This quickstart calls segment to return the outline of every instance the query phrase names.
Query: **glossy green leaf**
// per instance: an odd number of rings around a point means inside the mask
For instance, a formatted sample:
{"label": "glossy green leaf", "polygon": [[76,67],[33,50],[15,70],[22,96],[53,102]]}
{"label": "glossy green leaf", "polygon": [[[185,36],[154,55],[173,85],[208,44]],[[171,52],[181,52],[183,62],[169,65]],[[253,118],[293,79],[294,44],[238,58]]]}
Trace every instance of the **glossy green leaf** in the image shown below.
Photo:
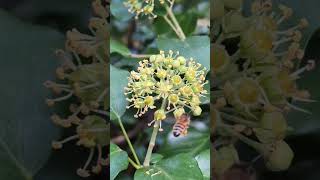
{"label": "glossy green leaf", "polygon": [[0,125],[0,179],[11,180],[30,180],[34,175],[46,162],[51,152],[51,141],[58,138],[59,131],[54,126],[49,118],[51,113],[45,103],[45,98],[49,96],[49,91],[43,86],[43,82],[49,79],[53,79],[54,70],[57,66],[57,60],[54,54],[54,50],[63,46],[63,36],[59,33],[51,29],[24,23],[3,11],[0,11],[0,20],[2,24],[0,35],[1,60],[0,63],[0,75],[3,86],[0,90],[1,101],[0,104],[0,112],[1,116]]}
{"label": "glossy green leaf", "polygon": [[127,152],[126,152],[121,149],[116,145],[112,143],[110,145],[110,179],[113,180],[114,180],[117,175],[122,171],[126,169],[127,169],[129,163],[128,160],[128,156]]}
{"label": "glossy green leaf", "polygon": [[184,153],[189,153],[193,155],[196,155],[202,151],[210,147],[210,138],[209,133],[200,132],[189,128],[188,133],[185,137],[174,137],[171,132],[168,136],[166,142],[161,148],[159,152],[160,153],[165,156],[169,156],[173,154]]}
{"label": "glossy green leaf", "polygon": [[202,175],[201,171],[198,166],[197,161],[191,156],[187,154],[181,154],[165,159],[161,160],[161,161],[154,165],[150,166],[150,168],[142,168],[136,171],[134,178],[134,180],[200,180],[202,179]]}
{"label": "glossy green leaf", "polygon": [[210,41],[209,37],[205,36],[193,36],[189,37],[184,41],[182,41],[178,39],[168,38],[160,36],[157,40],[158,49],[167,51],[170,50],[175,51],[179,51],[181,55],[187,58],[192,58],[196,60],[196,62],[200,63],[201,64],[209,70],[210,68]]}
{"label": "glossy green leaf", "polygon": [[157,163],[158,162],[162,159],[163,159],[163,155],[157,153],[153,153],[151,157],[150,163],[153,164]]}
{"label": "glossy green leaf", "polygon": [[119,118],[124,114],[126,110],[127,102],[126,98],[124,94],[124,89],[127,85],[128,82],[127,77],[129,76],[129,72],[116,68],[111,65],[110,68],[110,101],[111,119]]}
{"label": "glossy green leaf", "polygon": [[210,178],[210,169],[211,171],[210,164],[210,149],[206,149],[208,150],[203,151],[198,155],[194,158],[197,160],[199,168],[200,168],[203,175],[203,179],[205,180],[209,180]]}
{"label": "glossy green leaf", "polygon": [[125,46],[119,42],[115,40],[111,39],[110,40],[110,53],[118,53],[124,56],[129,56],[130,54],[130,50]]}

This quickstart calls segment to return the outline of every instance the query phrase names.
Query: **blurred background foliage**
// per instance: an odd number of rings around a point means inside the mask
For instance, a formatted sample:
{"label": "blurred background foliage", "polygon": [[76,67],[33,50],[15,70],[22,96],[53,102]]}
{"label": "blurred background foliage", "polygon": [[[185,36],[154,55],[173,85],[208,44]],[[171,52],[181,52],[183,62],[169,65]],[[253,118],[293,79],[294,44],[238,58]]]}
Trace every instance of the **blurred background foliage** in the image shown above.
{"label": "blurred background foliage", "polygon": [[[51,95],[49,91],[43,87],[43,83],[49,79],[54,79],[55,70],[59,62],[54,54],[55,50],[64,48],[65,35],[66,31],[75,28],[83,32],[88,32],[87,25],[92,12],[90,0],[57,0],[53,1],[49,0],[0,0],[0,11],[1,31],[0,29],[1,65],[0,72],[2,81],[4,86],[0,90],[1,97],[0,142],[0,179],[13,180],[28,180],[32,179],[39,180],[76,180],[83,179],[76,175],[76,170],[84,163],[88,155],[88,149],[84,148],[80,148],[71,143],[66,145],[62,151],[52,151],[51,146],[52,140],[70,135],[74,132],[62,131],[50,121],[50,115],[54,112],[58,111],[63,114],[66,109],[64,104],[52,110],[47,107],[45,103],[45,98]],[[109,175],[105,169],[102,174],[86,178],[89,179],[106,179]]]}
{"label": "blurred background foliage", "polygon": [[[298,86],[309,91],[312,99],[317,101],[313,103],[300,103],[292,102],[299,106],[310,111],[313,114],[308,114],[295,111],[289,113],[288,118],[288,123],[291,128],[285,141],[288,143],[293,150],[295,155],[291,166],[287,171],[277,172],[271,172],[265,168],[262,158],[253,164],[254,170],[248,162],[252,161],[252,157],[256,156],[257,154],[249,148],[238,143],[236,147],[240,149],[240,155],[244,163],[231,168],[226,177],[226,180],[245,180],[249,179],[270,180],[299,180],[303,179],[308,180],[318,180],[320,177],[320,157],[318,149],[320,145],[320,104],[319,100],[320,96],[320,87],[318,83],[320,70],[319,65],[320,51],[319,53],[320,41],[320,14],[317,7],[320,7],[320,1],[314,0],[308,0],[304,1],[296,0],[272,0],[273,4],[284,4],[293,9],[293,18],[286,23],[286,27],[290,27],[298,18],[306,18],[309,22],[309,27],[302,32],[304,37],[302,44],[305,48],[305,56],[302,62],[301,66],[305,65],[309,59],[314,59],[316,62],[316,68],[312,71],[305,73],[303,77],[298,80]],[[249,14],[250,8],[249,4],[254,0],[244,0],[245,4],[244,9],[245,14]]]}

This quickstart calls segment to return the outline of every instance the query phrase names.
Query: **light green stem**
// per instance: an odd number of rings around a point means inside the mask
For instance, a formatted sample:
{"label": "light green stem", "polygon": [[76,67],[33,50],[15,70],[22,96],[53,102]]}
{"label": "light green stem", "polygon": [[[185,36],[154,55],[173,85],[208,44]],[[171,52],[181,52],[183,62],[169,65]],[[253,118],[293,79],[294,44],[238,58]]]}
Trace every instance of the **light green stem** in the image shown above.
{"label": "light green stem", "polygon": [[131,165],[136,169],[140,169],[141,167],[141,166],[136,164],[129,156],[128,159],[128,160]]}
{"label": "light green stem", "polygon": [[[153,149],[155,145],[156,138],[159,130],[160,125],[160,121],[156,121],[154,125],[154,127],[151,137],[148,148],[143,165],[145,167],[149,167]],[[165,97],[162,102],[161,109],[165,109],[167,103],[167,99]]]}
{"label": "light green stem", "polygon": [[[173,27],[174,26],[176,27],[172,29],[177,33],[177,34],[179,38],[183,41],[187,38],[186,37],[182,29],[175,16],[172,10],[172,7],[165,6],[167,13],[167,14],[170,18],[172,21]],[[172,25],[168,24],[171,26],[172,26]]]}
{"label": "light green stem", "polygon": [[139,166],[141,165],[136,153],[128,136],[125,129],[119,116],[117,116],[117,119],[120,126],[123,134],[128,144],[130,149],[131,149],[133,155],[136,162]]}

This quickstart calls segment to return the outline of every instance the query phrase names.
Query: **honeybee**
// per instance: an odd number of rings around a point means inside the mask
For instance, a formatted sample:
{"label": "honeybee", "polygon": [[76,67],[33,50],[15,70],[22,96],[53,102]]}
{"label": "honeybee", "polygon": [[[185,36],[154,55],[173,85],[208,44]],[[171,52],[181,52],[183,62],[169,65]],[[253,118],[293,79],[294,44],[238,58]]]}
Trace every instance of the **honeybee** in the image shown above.
{"label": "honeybee", "polygon": [[187,114],[185,113],[180,116],[181,117],[176,118],[176,121],[174,125],[173,126],[173,134],[175,137],[179,137],[182,133],[183,136],[187,135],[187,129],[189,128],[190,120],[190,116]]}

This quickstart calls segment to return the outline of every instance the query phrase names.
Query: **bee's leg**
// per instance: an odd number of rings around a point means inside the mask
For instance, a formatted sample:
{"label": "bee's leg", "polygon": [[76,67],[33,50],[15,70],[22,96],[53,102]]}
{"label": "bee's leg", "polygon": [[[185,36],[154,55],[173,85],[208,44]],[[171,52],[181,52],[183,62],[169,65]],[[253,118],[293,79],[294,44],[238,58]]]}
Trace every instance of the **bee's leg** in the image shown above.
{"label": "bee's leg", "polygon": [[160,123],[159,131],[162,132],[163,131],[162,126],[162,122],[160,120],[159,125]]}
{"label": "bee's leg", "polygon": [[183,136],[186,136],[188,132],[187,129],[181,133]]}

